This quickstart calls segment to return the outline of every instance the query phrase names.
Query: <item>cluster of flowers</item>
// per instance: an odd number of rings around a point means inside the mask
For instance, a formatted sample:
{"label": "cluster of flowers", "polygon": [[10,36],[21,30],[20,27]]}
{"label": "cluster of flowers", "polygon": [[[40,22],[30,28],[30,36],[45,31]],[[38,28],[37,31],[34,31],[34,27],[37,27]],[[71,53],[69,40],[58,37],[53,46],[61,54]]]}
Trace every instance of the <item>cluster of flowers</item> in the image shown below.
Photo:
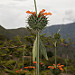
{"label": "cluster of flowers", "polygon": [[35,69],[35,66],[28,66],[23,68],[26,70],[21,69],[16,71],[16,73],[21,72],[28,72],[28,69]]}
{"label": "cluster of flowers", "polygon": [[60,63],[56,65],[58,66],[55,68],[55,64],[52,65],[54,66],[48,66],[48,68],[53,69],[58,69],[62,71],[63,71],[63,69],[64,65],[60,65]]}
{"label": "cluster of flowers", "polygon": [[[61,65],[60,63],[58,64],[57,64],[56,68],[54,63],[53,66],[49,66],[47,67],[54,70],[55,69],[60,69],[58,70],[63,71],[63,69],[64,65]],[[16,71],[16,73],[23,72],[21,71],[25,72],[28,72],[28,69],[35,69],[37,67],[33,66],[28,66],[23,68],[26,70],[21,69]],[[33,64],[36,64],[38,62],[34,61]],[[41,62],[38,64],[43,65],[43,63]]]}
{"label": "cluster of flowers", "polygon": [[[16,73],[23,72],[28,72],[28,69],[35,69],[35,66],[28,66],[23,68],[26,70],[21,69],[16,71]],[[33,64],[36,64],[38,62],[34,61]],[[39,64],[42,65],[44,64],[40,62]]]}
{"label": "cluster of flowers", "polygon": [[28,67],[23,67],[26,69],[35,69],[35,66],[26,66]]}
{"label": "cluster of flowers", "polygon": [[24,72],[28,72],[28,70],[19,69],[21,70],[17,70],[16,73]]}
{"label": "cluster of flowers", "polygon": [[45,9],[43,9],[37,14],[36,12],[26,11],[26,13],[30,14],[30,15],[27,20],[28,23],[30,27],[31,28],[35,30],[42,30],[48,23],[47,17],[45,16],[50,15],[52,15],[52,13],[48,12],[49,13],[45,12]]}
{"label": "cluster of flowers", "polygon": [[[33,64],[36,64],[38,62],[34,61]],[[43,65],[43,63],[41,62],[38,64]]]}
{"label": "cluster of flowers", "polygon": [[[47,12],[45,12],[45,9],[42,9],[42,11],[40,11],[38,17],[40,17],[40,15],[52,15],[52,13],[49,12],[47,13]],[[26,11],[26,13],[28,13],[28,14],[33,14],[33,15],[36,15],[36,12],[30,12],[30,11]],[[45,13],[44,12],[45,12]]]}

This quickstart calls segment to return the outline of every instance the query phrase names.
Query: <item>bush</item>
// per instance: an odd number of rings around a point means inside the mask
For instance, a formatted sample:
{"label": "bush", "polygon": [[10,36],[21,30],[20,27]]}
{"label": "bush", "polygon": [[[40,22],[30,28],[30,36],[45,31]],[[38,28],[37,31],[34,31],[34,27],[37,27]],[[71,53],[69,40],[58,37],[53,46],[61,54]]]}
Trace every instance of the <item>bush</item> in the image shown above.
{"label": "bush", "polygon": [[5,65],[7,68],[12,70],[14,67],[16,63],[16,61],[12,60],[10,60],[6,62]]}

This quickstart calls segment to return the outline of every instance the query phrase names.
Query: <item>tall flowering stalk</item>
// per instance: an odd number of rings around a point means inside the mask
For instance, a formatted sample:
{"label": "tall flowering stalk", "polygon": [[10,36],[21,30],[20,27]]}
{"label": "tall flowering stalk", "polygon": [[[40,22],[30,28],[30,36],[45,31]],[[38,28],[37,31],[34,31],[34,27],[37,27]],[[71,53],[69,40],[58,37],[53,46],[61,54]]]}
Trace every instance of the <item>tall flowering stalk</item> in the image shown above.
{"label": "tall flowering stalk", "polygon": [[56,59],[57,53],[57,43],[60,38],[60,34],[59,33],[61,29],[61,27],[60,27],[57,32],[58,33],[54,34],[54,38],[55,40],[53,44],[54,44],[55,50],[55,69],[57,65],[57,57]]}
{"label": "tall flowering stalk", "polygon": [[52,15],[52,13],[48,12],[49,13],[45,12],[45,9],[41,9],[43,10],[38,13],[40,14],[37,14],[37,11],[36,0],[34,0],[35,10],[35,12],[27,11],[25,12],[29,14],[30,14],[28,18],[28,21],[29,27],[36,31],[36,38],[34,42],[33,49],[33,62],[36,61],[37,62],[36,65],[36,75],[40,75],[39,70],[39,48],[41,48],[41,52],[44,57],[48,60],[47,53],[45,48],[40,38],[40,31],[47,25],[48,21],[46,16],[48,15]]}
{"label": "tall flowering stalk", "polygon": [[37,16],[37,11],[36,0],[34,0],[34,2],[36,14]]}
{"label": "tall flowering stalk", "polygon": [[57,57],[56,59],[57,55],[57,43],[60,38],[60,34],[58,33],[57,32],[54,36],[55,41],[54,41],[55,53],[55,69],[57,65]]}
{"label": "tall flowering stalk", "polygon": [[51,66],[47,67],[52,69],[52,73],[55,75],[57,75],[61,73],[62,70],[63,72],[63,69],[64,65],[57,64],[57,44],[60,38],[60,34],[59,33],[61,29],[61,27],[55,35],[54,33],[54,44],[53,42],[55,49],[55,64],[52,65],[54,66]]}

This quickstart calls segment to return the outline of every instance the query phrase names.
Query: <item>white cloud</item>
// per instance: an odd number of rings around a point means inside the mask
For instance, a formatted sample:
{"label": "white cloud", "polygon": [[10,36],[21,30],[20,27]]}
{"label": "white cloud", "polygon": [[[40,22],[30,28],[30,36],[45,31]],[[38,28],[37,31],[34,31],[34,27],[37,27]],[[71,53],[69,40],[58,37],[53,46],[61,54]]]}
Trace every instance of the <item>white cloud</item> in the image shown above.
{"label": "white cloud", "polygon": [[[0,0],[0,24],[4,26],[6,28],[12,28],[25,27],[26,23],[25,24],[26,20],[26,16],[27,17],[29,16],[25,13],[27,10],[34,11],[34,0]],[[73,21],[75,21],[75,17],[74,19],[75,15],[75,8],[74,10],[75,4],[75,0],[36,0],[38,8],[37,7],[38,11],[39,11],[43,9],[43,8],[46,9],[47,12],[51,12],[54,14],[51,16],[49,16],[49,20],[50,20],[48,25],[56,24],[60,24],[63,23],[63,18],[65,18],[65,23]]]}

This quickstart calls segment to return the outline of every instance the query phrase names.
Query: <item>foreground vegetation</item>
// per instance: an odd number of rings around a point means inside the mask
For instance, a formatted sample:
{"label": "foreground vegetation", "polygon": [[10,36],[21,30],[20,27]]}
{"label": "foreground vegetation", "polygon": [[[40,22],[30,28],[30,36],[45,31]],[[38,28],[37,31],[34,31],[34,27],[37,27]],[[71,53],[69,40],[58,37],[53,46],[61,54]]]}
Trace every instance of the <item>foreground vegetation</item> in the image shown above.
{"label": "foreground vegetation", "polygon": [[[26,68],[24,67],[32,66],[36,67],[32,60],[32,49],[34,40],[36,35],[35,36],[35,31],[34,33],[29,29],[28,29],[30,32],[30,36],[26,36],[21,38],[22,37],[17,36],[13,39],[15,40],[11,40],[2,35],[0,35],[0,74],[3,75],[30,75],[34,74],[35,75],[35,68]],[[61,74],[62,75],[63,72],[64,74],[65,75],[67,70],[68,74],[75,75],[75,53],[74,48],[75,50],[75,44],[71,42],[71,40],[70,38],[68,43],[64,40],[66,39],[60,38],[58,42],[57,51],[57,63],[60,63],[64,65],[64,69]],[[47,50],[47,52],[49,59],[47,62],[41,54],[40,57],[40,63],[43,63],[41,64],[40,65],[40,71],[41,75],[52,75],[52,73],[50,69],[49,70],[48,66],[52,66],[54,64],[55,60],[54,51],[54,47],[53,43],[54,41],[54,37],[50,36],[49,37],[45,37],[45,34],[41,35],[40,36]],[[20,70],[19,71],[19,72],[16,71]]]}

